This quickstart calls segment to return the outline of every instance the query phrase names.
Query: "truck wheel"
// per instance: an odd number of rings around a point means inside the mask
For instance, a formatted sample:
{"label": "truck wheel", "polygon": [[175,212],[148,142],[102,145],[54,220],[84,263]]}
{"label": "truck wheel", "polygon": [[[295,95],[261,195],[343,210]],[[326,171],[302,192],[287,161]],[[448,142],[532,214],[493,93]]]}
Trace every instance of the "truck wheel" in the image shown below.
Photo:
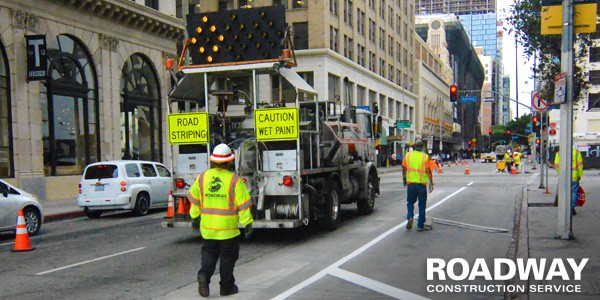
{"label": "truck wheel", "polygon": [[85,209],[84,207],[84,212],[87,217],[91,219],[95,219],[100,217],[102,213],[102,211],[97,211],[91,210],[86,207]]}
{"label": "truck wheel", "polygon": [[134,214],[138,216],[142,216],[148,214],[150,203],[149,197],[146,193],[142,192],[138,194],[136,202],[136,205],[134,209]]}
{"label": "truck wheel", "polygon": [[359,213],[365,215],[371,214],[373,212],[374,208],[375,201],[378,196],[378,194],[376,190],[377,182],[376,176],[371,172],[369,176],[367,189],[368,198],[362,198],[357,201],[357,208]]}
{"label": "truck wheel", "polygon": [[321,226],[324,230],[331,231],[336,230],[339,225],[341,217],[340,218],[341,209],[340,194],[337,183],[331,183],[331,187],[329,191],[326,196],[324,209],[323,210],[323,216],[321,220]]}

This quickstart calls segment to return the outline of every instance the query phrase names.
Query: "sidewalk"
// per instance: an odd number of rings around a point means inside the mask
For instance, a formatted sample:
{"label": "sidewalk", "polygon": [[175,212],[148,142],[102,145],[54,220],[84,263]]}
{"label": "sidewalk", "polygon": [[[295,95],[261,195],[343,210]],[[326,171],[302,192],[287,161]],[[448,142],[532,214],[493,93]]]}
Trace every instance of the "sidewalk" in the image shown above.
{"label": "sidewalk", "polygon": [[[555,238],[558,231],[557,208],[553,205],[557,190],[558,180],[557,172],[553,169],[549,169],[548,184],[548,195],[545,189],[539,189],[540,183],[540,176],[532,176],[532,180],[527,180],[525,193],[527,206],[522,208],[526,210],[526,230],[519,235],[519,241],[526,241],[528,252],[523,249],[517,249],[517,253],[521,253],[518,257],[528,256],[536,259],[547,258],[546,267],[550,265],[553,258],[575,258],[578,264],[583,258],[590,258],[581,273],[581,280],[577,281],[572,278],[573,273],[567,264],[567,268],[571,277],[570,280],[565,280],[537,281],[530,277],[529,286],[542,285],[562,286],[567,285],[580,285],[582,290],[578,293],[557,292],[529,293],[529,299],[597,299],[600,295],[600,255],[598,251],[600,247],[600,203],[597,196],[600,185],[600,172],[596,170],[585,170],[581,183],[586,191],[587,200],[585,206],[576,208],[578,214],[572,217],[572,230],[575,240],[564,240]],[[533,170],[531,174],[539,174],[539,170]]]}
{"label": "sidewalk", "polygon": [[79,217],[84,216],[83,209],[77,205],[77,201],[74,197],[73,199],[53,200],[40,200],[43,209],[44,217],[44,222],[49,222],[58,221],[62,220],[75,218]]}

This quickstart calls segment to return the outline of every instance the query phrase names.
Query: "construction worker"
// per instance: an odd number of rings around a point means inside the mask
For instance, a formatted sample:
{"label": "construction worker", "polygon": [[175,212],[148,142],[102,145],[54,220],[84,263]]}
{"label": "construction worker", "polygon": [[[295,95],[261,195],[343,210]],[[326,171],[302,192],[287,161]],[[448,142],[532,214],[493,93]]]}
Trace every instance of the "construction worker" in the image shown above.
{"label": "construction worker", "polygon": [[509,151],[507,151],[504,155],[503,159],[506,165],[506,169],[510,175],[511,171],[510,173],[512,167],[511,164],[512,164],[512,160],[511,155]]}
{"label": "construction worker", "polygon": [[194,206],[190,210],[190,217],[195,218],[200,217],[200,230],[203,240],[201,267],[197,276],[199,294],[203,297],[208,297],[210,280],[214,273],[217,262],[220,258],[220,295],[224,296],[238,293],[238,288],[235,284],[235,279],[233,273],[235,264],[239,256],[239,239],[240,231],[238,227],[238,223],[245,227],[245,234],[248,238],[252,232],[251,198],[245,185],[238,176],[229,170],[231,163],[235,157],[230,148],[225,144],[219,144],[214,149],[210,157],[213,167],[199,175],[190,188],[188,198]]}
{"label": "construction worker", "polygon": [[521,156],[520,152],[516,151],[513,154],[513,160],[515,169],[516,167],[516,172],[519,173],[521,172],[520,168],[521,160]]}
{"label": "construction worker", "polygon": [[[575,210],[577,198],[579,187],[579,182],[583,175],[583,159],[581,153],[578,149],[574,148],[572,150],[572,173],[571,196],[571,215],[576,215],[577,214]],[[560,173],[559,167],[560,165],[560,161],[559,152],[556,152],[554,163],[554,168]]]}
{"label": "construction worker", "polygon": [[424,145],[423,141],[420,139],[413,144],[413,151],[406,154],[402,164],[403,168],[402,173],[404,186],[407,186],[407,207],[408,213],[407,217],[408,221],[406,227],[408,230],[412,229],[414,213],[414,204],[418,201],[419,216],[417,226],[417,231],[432,230],[432,225],[425,225],[427,193],[427,184],[429,180],[429,192],[433,191],[434,186],[432,174],[430,166],[430,160],[428,155],[422,152]]}

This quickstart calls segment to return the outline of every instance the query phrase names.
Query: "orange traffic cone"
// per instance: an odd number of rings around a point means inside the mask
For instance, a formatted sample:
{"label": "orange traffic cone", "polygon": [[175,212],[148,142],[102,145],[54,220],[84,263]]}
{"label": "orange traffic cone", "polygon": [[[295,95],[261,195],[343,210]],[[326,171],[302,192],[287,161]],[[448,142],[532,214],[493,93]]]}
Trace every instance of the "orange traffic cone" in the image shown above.
{"label": "orange traffic cone", "polygon": [[441,165],[440,166],[438,172],[438,174],[442,174],[443,173],[443,169]]}
{"label": "orange traffic cone", "polygon": [[515,167],[512,167],[511,170],[511,174],[517,174],[517,171]]}
{"label": "orange traffic cone", "polygon": [[470,169],[469,171],[468,163],[465,168],[465,174],[468,175],[470,174]]}
{"label": "orange traffic cone", "polygon": [[456,166],[458,166],[458,161],[456,161]]}
{"label": "orange traffic cone", "polygon": [[168,205],[166,218],[173,218],[174,216],[174,212],[173,201],[172,191],[169,191],[168,200]]}
{"label": "orange traffic cone", "polygon": [[178,214],[184,214],[186,213],[185,209],[185,205],[184,203],[185,199],[184,197],[180,197],[178,203],[177,215]]}
{"label": "orange traffic cone", "polygon": [[31,245],[26,227],[23,211],[19,210],[17,221],[16,230],[16,235],[13,252],[31,251],[35,249]]}

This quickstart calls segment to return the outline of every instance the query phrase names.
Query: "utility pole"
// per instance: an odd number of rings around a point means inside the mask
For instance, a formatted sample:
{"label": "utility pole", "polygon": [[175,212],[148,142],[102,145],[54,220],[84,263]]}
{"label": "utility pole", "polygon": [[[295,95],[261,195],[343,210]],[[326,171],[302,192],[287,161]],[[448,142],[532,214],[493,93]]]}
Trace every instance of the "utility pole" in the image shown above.
{"label": "utility pole", "polygon": [[573,103],[573,67],[574,63],[573,50],[574,20],[573,15],[574,9],[573,4],[573,0],[563,0],[563,21],[561,53],[561,71],[566,74],[566,94],[565,102],[560,105],[560,116],[561,124],[560,128],[559,153],[561,162],[559,168],[560,175],[558,179],[559,185],[558,195],[557,228],[556,238],[563,239],[573,239],[571,223],[572,219],[571,210],[572,149]]}

